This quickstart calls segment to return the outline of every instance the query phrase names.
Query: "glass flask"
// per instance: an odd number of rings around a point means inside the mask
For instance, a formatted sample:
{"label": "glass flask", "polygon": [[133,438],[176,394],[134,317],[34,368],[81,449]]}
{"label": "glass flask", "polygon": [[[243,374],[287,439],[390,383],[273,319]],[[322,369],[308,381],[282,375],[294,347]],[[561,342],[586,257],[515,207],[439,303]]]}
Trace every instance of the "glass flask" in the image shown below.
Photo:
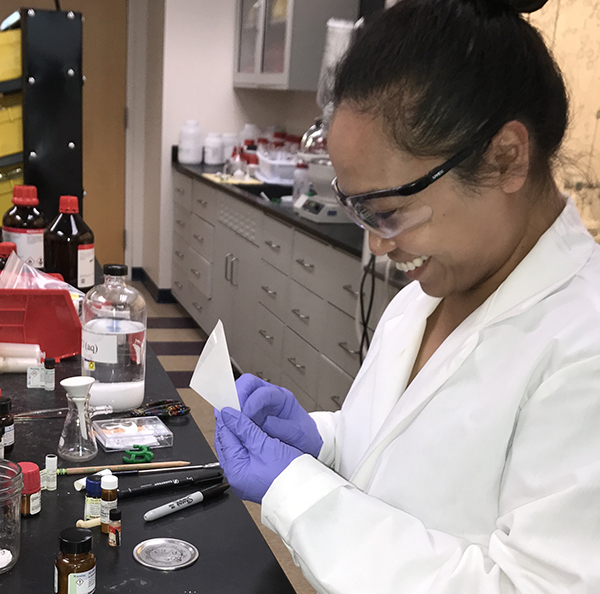
{"label": "glass flask", "polygon": [[143,403],[145,386],[146,334],[147,313],[144,299],[138,291],[126,283],[127,266],[123,265],[109,264],[104,266],[105,281],[88,292],[83,303],[82,324],[82,375],[93,377],[96,381],[92,387],[90,402],[92,406],[109,405],[117,412],[139,407]]}
{"label": "glass flask", "polygon": [[20,545],[21,505],[21,491],[23,487],[22,471],[18,465],[5,459],[0,459],[0,574],[7,572],[15,565],[19,557]]}
{"label": "glass flask", "polygon": [[68,402],[68,411],[59,442],[57,453],[63,459],[76,462],[90,460],[97,455],[98,450],[94,434],[92,429],[89,403],[90,399],[90,388],[95,381],[93,377],[77,376],[62,380],[60,384],[65,389]]}

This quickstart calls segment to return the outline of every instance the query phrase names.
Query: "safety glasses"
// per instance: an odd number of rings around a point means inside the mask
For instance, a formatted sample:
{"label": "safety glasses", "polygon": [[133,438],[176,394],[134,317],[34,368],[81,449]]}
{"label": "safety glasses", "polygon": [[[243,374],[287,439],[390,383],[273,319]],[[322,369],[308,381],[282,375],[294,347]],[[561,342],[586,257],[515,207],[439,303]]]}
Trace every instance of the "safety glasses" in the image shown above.
{"label": "safety glasses", "polygon": [[[409,198],[422,191],[462,162],[475,150],[476,144],[462,151],[415,181],[392,188],[359,194],[347,195],[340,188],[336,177],[332,182],[332,187],[336,197],[344,208],[346,213],[355,223],[369,231],[383,238],[391,238],[411,228],[424,223],[432,217],[433,212],[430,206],[416,199]],[[406,199],[399,201],[394,199],[399,197]]]}

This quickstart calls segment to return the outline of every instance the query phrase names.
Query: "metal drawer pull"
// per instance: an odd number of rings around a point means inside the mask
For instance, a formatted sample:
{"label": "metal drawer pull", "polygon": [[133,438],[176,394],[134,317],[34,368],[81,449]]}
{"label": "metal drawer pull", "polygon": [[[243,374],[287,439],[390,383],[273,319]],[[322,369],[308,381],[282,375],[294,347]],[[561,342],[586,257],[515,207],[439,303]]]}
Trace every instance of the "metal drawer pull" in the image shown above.
{"label": "metal drawer pull", "polygon": [[281,245],[276,244],[270,240],[266,240],[264,243],[274,251],[277,252],[279,252],[281,248]]}
{"label": "metal drawer pull", "polygon": [[193,302],[192,304],[194,308],[196,308],[200,313],[203,309],[203,307],[198,304],[199,303]]}
{"label": "metal drawer pull", "polygon": [[274,337],[267,334],[266,330],[260,329],[259,332],[260,335],[268,341],[272,343],[274,339]]}
{"label": "metal drawer pull", "polygon": [[264,376],[263,372],[260,371],[256,371],[255,374],[258,377],[264,381],[271,383],[271,379]]}
{"label": "metal drawer pull", "polygon": [[179,259],[183,260],[184,258],[184,254],[181,252],[176,250],[175,253],[175,254]]}
{"label": "metal drawer pull", "polygon": [[176,220],[175,223],[181,227],[185,227],[185,222],[181,220]]}
{"label": "metal drawer pull", "polygon": [[292,309],[291,311],[299,318],[304,321],[308,321],[310,320],[310,316],[302,314],[299,309]]}
{"label": "metal drawer pull", "polygon": [[340,396],[334,395],[330,397],[332,398],[331,399],[337,406],[341,407],[342,405],[341,399]]}
{"label": "metal drawer pull", "polygon": [[353,350],[348,347],[348,343],[346,342],[339,342],[338,345],[345,351],[349,354],[353,356],[357,356],[359,355],[359,351]]}
{"label": "metal drawer pull", "polygon": [[288,359],[287,359],[295,368],[304,373],[304,372],[306,368],[305,366],[297,363],[295,358],[293,357],[288,357]]}
{"label": "metal drawer pull", "polygon": [[196,201],[199,204],[204,207],[206,207],[208,206],[208,202],[204,200],[197,198]]}
{"label": "metal drawer pull", "polygon": [[201,275],[201,273],[194,268],[190,268],[191,271],[198,279]]}
{"label": "metal drawer pull", "polygon": [[204,238],[196,234],[193,235],[193,236],[199,243],[203,243],[204,242]]}
{"label": "metal drawer pull", "polygon": [[268,286],[261,286],[262,290],[266,292],[269,296],[275,297],[277,294],[277,292],[272,290],[270,290]]}
{"label": "metal drawer pull", "polygon": [[175,280],[174,285],[177,287],[181,290],[182,288],[183,290],[183,285],[180,283],[176,281]]}
{"label": "metal drawer pull", "polygon": [[296,262],[308,270],[313,270],[314,268],[314,264],[310,264],[308,263],[303,259],[296,259]]}
{"label": "metal drawer pull", "polygon": [[344,284],[343,289],[352,295],[353,297],[358,298],[360,294],[360,292],[353,289],[352,285],[345,285]]}

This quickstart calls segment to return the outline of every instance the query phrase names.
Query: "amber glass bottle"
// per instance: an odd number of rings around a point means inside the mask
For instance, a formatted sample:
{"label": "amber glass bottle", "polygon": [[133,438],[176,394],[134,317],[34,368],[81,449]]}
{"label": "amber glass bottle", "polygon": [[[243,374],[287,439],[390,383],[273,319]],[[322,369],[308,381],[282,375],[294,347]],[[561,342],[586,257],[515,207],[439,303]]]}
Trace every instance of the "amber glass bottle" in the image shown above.
{"label": "amber glass bottle", "polygon": [[92,542],[92,532],[88,529],[71,527],[62,531],[59,537],[60,551],[56,558],[54,577],[54,593],[59,594],[69,594],[77,592],[79,594],[93,594],[96,589],[96,560],[91,550]]}
{"label": "amber glass bottle", "polygon": [[50,224],[46,230],[44,237],[44,262],[46,272],[61,274],[66,282],[85,292],[94,286],[94,265],[95,261],[94,242],[94,235],[92,231],[79,214],[78,200],[77,196],[60,196],[59,214]]}

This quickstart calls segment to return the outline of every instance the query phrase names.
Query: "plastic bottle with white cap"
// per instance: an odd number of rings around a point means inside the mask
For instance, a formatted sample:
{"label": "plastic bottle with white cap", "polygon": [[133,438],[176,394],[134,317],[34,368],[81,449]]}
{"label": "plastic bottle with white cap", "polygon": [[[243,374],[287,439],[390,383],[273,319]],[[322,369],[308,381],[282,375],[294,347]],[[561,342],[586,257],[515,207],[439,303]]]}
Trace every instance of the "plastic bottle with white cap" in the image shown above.
{"label": "plastic bottle with white cap", "polygon": [[202,134],[200,127],[197,121],[193,120],[187,120],[181,130],[180,135],[178,149],[178,159],[179,163],[196,165],[202,163],[202,153],[203,149]]}

